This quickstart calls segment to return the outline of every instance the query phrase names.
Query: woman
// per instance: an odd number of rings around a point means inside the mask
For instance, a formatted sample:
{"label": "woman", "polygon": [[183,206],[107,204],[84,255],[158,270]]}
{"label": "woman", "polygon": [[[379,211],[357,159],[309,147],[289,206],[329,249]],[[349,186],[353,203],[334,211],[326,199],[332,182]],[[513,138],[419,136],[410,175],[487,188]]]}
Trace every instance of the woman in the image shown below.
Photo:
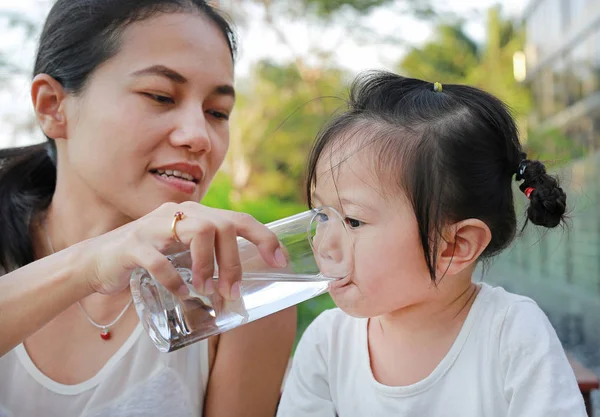
{"label": "woman", "polygon": [[[258,245],[265,260],[274,266],[285,264],[276,236],[248,215],[207,208],[199,203],[223,160],[229,144],[228,119],[234,105],[233,64],[235,44],[229,24],[203,0],[58,0],[49,14],[40,41],[31,90],[36,117],[49,143],[23,149],[4,150],[0,157],[0,267],[6,273],[0,280],[0,379],[0,411],[11,415],[178,416],[273,416],[295,333],[295,312],[290,310],[167,355],[160,354],[144,333],[132,305],[127,280],[135,267],[145,267],[171,291],[180,291],[182,282],[163,254],[179,243],[190,247],[194,258],[194,286],[202,293],[220,292],[224,297],[239,298],[240,264],[235,237],[242,235]],[[219,268],[219,288],[211,286],[215,255]]]}

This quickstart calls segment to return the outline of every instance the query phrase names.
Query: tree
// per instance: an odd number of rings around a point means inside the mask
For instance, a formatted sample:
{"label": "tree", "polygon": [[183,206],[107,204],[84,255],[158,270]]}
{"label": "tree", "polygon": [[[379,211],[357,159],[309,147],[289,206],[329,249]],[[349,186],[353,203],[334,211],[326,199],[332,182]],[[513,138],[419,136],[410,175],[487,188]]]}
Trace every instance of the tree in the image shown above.
{"label": "tree", "polygon": [[[15,91],[14,81],[22,80],[29,75],[30,71],[28,65],[18,61],[16,57],[23,49],[32,45],[39,30],[39,26],[32,18],[21,13],[4,10],[0,10],[0,25],[4,25],[4,30],[18,33],[24,41],[18,45],[6,45],[0,52],[0,95],[4,101],[13,100],[15,95],[23,96],[23,91]],[[25,113],[18,112],[15,108],[13,113],[3,115],[2,121],[8,125],[8,129],[3,129],[2,134],[6,136],[9,140],[6,145],[11,146],[15,146],[19,144],[18,140],[19,136],[26,138],[32,137],[37,128],[37,124],[31,112]]]}
{"label": "tree", "polygon": [[507,103],[511,108],[515,117],[523,132],[526,132],[526,120],[531,108],[531,94],[527,87],[515,81],[513,73],[513,55],[524,47],[524,33],[522,29],[518,29],[513,22],[502,18],[499,6],[488,10],[487,27],[487,39],[485,44],[480,46],[465,33],[462,22],[444,23],[437,26],[434,39],[422,46],[413,48],[400,63],[399,67],[404,74],[434,82],[449,83],[462,83],[476,86],[497,96]]}
{"label": "tree", "polygon": [[[23,36],[26,40],[32,40],[39,30],[38,25],[29,17],[21,13],[5,10],[0,12],[0,24],[4,24],[7,30],[18,30],[22,32]],[[5,84],[12,75],[24,75],[27,71],[25,67],[12,59],[11,54],[6,50],[0,50],[0,83]]]}
{"label": "tree", "polygon": [[[258,198],[275,197],[282,201],[295,202],[303,202],[303,193],[302,189],[305,163],[311,143],[319,130],[333,112],[344,105],[345,87],[348,78],[343,71],[334,69],[323,70],[311,85],[304,81],[295,65],[278,66],[270,62],[263,62],[258,65],[246,87],[239,96],[238,113],[232,118],[232,146],[228,158],[229,166],[234,184],[234,196],[240,197],[242,192],[248,198]],[[320,91],[322,95],[314,95],[315,90]]]}
{"label": "tree", "polygon": [[443,23],[436,26],[434,39],[421,47],[413,47],[400,62],[400,72],[408,76],[427,80],[432,82],[437,81],[444,83],[459,83],[464,81],[472,70],[479,64],[480,54],[478,46],[464,31],[463,22]]}
{"label": "tree", "polygon": [[516,51],[520,51],[524,48],[525,36],[523,29],[517,29],[512,21],[501,19],[500,9],[496,7],[489,10],[487,26],[487,41],[486,46],[481,55],[479,64],[469,73],[466,82],[488,91],[503,100],[510,105],[514,115],[525,132],[526,126],[526,119],[530,112],[532,104],[531,93],[527,87],[515,81],[513,71],[513,57]]}

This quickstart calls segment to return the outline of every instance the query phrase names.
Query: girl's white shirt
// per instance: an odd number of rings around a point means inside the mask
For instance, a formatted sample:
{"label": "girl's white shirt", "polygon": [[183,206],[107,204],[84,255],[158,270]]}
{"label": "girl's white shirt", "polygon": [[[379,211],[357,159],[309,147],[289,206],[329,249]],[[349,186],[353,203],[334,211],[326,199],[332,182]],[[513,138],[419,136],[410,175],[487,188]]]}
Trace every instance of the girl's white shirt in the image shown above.
{"label": "girl's white shirt", "polygon": [[484,284],[476,298],[458,336],[447,354],[431,374],[423,380],[408,386],[386,386],[376,380],[371,370],[367,334],[368,319],[352,318],[338,309],[323,312],[309,327],[299,342],[277,416],[282,417],[360,417],[367,416],[430,417],[587,417],[583,400],[572,369],[554,329],[545,315],[535,302],[528,298],[508,293],[503,289]]}

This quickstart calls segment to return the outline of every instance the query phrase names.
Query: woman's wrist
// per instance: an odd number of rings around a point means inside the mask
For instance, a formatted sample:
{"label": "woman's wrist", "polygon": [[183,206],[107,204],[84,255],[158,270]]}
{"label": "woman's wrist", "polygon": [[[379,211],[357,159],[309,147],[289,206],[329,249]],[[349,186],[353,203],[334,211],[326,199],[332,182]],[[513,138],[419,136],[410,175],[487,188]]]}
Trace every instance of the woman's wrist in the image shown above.
{"label": "woman's wrist", "polygon": [[94,269],[90,267],[89,251],[86,251],[86,243],[80,243],[72,246],[56,254],[58,256],[64,256],[64,260],[58,260],[65,265],[64,273],[57,279],[63,279],[71,289],[72,293],[73,302],[78,301],[96,292],[92,284],[92,278],[89,271]]}

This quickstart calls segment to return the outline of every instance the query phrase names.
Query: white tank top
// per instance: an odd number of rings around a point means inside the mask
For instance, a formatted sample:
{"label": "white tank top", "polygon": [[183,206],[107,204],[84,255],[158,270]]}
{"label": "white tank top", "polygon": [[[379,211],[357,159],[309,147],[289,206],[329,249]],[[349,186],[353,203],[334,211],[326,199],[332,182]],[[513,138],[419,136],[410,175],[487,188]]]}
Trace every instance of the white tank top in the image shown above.
{"label": "white tank top", "polygon": [[202,341],[168,354],[161,353],[156,349],[139,323],[128,339],[95,376],[84,382],[74,385],[66,385],[55,382],[46,376],[35,366],[22,344],[0,358],[0,417],[33,417],[37,416],[86,417],[128,417],[201,416],[209,372],[207,341]]}

